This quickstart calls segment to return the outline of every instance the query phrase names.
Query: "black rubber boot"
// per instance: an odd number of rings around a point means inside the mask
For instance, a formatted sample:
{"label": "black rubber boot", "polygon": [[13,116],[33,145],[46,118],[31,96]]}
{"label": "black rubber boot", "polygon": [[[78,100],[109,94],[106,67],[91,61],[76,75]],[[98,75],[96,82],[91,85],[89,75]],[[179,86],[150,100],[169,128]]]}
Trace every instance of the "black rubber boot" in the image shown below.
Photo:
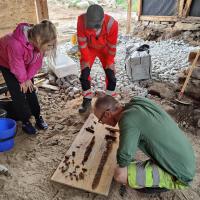
{"label": "black rubber boot", "polygon": [[90,109],[91,105],[91,101],[92,99],[87,98],[83,98],[83,101],[79,109],[79,113],[84,113]]}

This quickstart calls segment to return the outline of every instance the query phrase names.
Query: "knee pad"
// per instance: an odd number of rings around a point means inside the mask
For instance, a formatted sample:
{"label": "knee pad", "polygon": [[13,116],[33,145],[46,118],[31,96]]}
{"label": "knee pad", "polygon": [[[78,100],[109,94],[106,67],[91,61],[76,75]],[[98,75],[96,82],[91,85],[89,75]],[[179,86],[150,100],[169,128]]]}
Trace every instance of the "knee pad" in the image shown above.
{"label": "knee pad", "polygon": [[107,68],[106,70],[105,68],[106,77],[108,81],[108,88],[106,89],[113,91],[115,90],[116,84],[116,79],[114,71],[111,69]]}
{"label": "knee pad", "polygon": [[82,80],[85,81],[83,80],[88,80],[88,79],[90,75],[90,69],[91,68],[88,67],[84,68],[81,72],[80,81]]}
{"label": "knee pad", "polygon": [[81,75],[79,80],[80,80],[82,88],[84,91],[90,89],[90,82],[89,78],[90,74],[90,68],[88,67],[86,68],[81,71]]}

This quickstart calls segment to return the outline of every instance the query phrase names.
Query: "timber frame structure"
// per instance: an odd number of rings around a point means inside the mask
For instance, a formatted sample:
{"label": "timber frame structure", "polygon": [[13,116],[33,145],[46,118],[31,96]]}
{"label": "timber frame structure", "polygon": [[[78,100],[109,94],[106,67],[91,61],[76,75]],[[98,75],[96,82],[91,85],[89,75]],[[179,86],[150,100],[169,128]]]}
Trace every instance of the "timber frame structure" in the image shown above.
{"label": "timber frame structure", "polygon": [[48,8],[47,0],[35,0],[36,9],[37,17],[38,22],[44,19],[49,19]]}
{"label": "timber frame structure", "polygon": [[197,17],[189,16],[190,10],[192,3],[193,0],[177,0],[178,6],[177,11],[177,15],[173,16],[156,16],[146,15],[142,15],[142,6],[143,0],[137,0],[138,2],[138,21],[167,21],[171,22],[171,21],[175,22],[179,21],[184,22],[191,22],[195,23],[195,22],[199,23],[200,21],[200,17]]}
{"label": "timber frame structure", "polygon": [[49,19],[48,9],[47,0],[0,0],[0,28],[0,37],[10,32],[15,28],[17,23],[26,22],[32,24],[38,23],[40,21],[44,19]]}

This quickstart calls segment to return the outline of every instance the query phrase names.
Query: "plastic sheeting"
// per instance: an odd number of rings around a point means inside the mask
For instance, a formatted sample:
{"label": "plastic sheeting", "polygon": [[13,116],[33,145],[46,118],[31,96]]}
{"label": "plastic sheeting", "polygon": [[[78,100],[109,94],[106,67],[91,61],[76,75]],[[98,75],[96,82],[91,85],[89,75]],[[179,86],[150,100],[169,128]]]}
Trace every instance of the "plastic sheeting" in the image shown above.
{"label": "plastic sheeting", "polygon": [[200,17],[200,0],[193,0],[190,11],[189,16],[191,16]]}
{"label": "plastic sheeting", "polygon": [[[177,15],[177,1],[175,0],[143,0],[142,11],[142,15],[146,15],[161,16],[173,16]],[[200,0],[195,0],[198,1]]]}

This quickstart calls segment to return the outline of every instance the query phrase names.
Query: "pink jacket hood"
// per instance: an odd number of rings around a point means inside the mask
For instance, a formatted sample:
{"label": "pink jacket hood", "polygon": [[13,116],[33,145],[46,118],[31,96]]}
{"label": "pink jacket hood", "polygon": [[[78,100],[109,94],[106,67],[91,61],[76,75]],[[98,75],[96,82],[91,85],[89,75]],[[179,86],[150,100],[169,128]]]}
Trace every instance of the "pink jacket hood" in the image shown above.
{"label": "pink jacket hood", "polygon": [[4,67],[9,69],[16,77],[19,82],[22,83],[28,80],[32,79],[39,69],[41,68],[42,64],[43,55],[35,49],[33,45],[28,41],[27,32],[28,29],[31,28],[31,25],[26,23],[22,23],[17,26],[17,27],[13,32],[12,34],[5,35],[4,37],[0,38],[0,65]]}

